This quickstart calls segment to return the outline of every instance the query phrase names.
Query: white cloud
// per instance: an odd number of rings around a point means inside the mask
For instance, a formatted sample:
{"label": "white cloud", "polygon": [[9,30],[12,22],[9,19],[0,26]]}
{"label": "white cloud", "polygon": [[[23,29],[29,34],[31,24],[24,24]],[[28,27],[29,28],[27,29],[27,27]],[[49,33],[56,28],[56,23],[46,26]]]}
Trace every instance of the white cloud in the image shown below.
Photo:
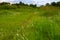
{"label": "white cloud", "polygon": [[31,3],[40,5],[44,4],[43,5],[47,3],[48,2],[49,3],[55,1],[60,1],[60,0],[0,0],[0,2],[8,2],[13,3],[20,2],[21,1],[25,3],[29,3],[30,4]]}
{"label": "white cloud", "polygon": [[0,2],[8,2],[12,3],[14,0],[0,0]]}
{"label": "white cloud", "polygon": [[0,2],[8,2],[13,1],[15,0],[0,0]]}

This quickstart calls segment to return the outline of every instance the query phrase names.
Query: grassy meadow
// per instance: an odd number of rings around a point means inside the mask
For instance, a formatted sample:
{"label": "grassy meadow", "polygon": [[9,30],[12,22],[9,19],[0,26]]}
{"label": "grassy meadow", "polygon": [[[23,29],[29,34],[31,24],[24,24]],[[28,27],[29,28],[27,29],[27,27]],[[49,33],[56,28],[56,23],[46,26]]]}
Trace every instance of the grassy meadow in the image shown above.
{"label": "grassy meadow", "polygon": [[60,8],[52,6],[46,6],[37,8],[27,7],[22,7],[15,9],[0,9],[0,40],[60,40]]}

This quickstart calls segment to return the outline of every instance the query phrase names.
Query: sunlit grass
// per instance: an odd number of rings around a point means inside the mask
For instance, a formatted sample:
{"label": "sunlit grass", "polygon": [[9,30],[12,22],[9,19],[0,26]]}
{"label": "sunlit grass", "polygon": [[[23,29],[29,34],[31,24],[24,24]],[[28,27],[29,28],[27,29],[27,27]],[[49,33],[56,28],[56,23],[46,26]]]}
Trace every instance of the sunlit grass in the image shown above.
{"label": "sunlit grass", "polygon": [[[56,8],[56,11],[54,7],[42,7],[40,8],[35,8],[37,9],[33,8],[22,8],[16,9],[10,10],[12,9],[8,10],[0,10],[0,40],[60,40],[60,10],[59,12],[60,9]],[[54,9],[51,9],[52,8]]]}

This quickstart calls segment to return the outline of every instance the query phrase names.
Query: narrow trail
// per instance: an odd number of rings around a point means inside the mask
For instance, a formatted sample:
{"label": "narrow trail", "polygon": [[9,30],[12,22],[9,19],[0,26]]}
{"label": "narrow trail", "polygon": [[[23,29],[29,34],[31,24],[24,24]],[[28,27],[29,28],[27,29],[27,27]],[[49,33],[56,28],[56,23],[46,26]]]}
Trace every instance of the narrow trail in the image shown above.
{"label": "narrow trail", "polygon": [[[31,13],[28,18],[22,21],[21,25],[20,25],[22,29],[21,30],[21,36],[23,40],[29,40],[25,34],[25,32],[24,34],[26,27],[27,29],[27,26],[31,21],[32,23],[34,18],[32,17],[37,16],[37,13],[33,12],[35,13]],[[32,20],[32,18],[33,18],[33,19]]]}
{"label": "narrow trail", "polygon": [[34,15],[31,15],[21,23],[21,27],[22,26],[26,27],[27,25],[27,23],[28,25],[31,19]]}
{"label": "narrow trail", "polygon": [[28,18],[24,20],[21,24],[22,26],[26,27],[27,25],[27,23],[28,25],[31,19],[33,21],[31,18],[37,14],[37,12],[33,12],[35,13],[31,13]]}
{"label": "narrow trail", "polygon": [[21,29],[22,27],[21,32],[21,38],[24,40],[28,40],[28,39],[24,33],[24,30],[30,22],[31,18],[35,15],[30,14],[32,15],[28,15],[30,16],[21,23]]}

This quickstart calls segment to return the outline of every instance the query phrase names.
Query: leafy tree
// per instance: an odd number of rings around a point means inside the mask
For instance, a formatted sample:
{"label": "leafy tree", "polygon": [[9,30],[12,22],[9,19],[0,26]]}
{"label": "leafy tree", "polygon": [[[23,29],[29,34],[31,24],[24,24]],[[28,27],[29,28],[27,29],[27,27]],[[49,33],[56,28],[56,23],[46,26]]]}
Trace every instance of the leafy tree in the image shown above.
{"label": "leafy tree", "polygon": [[60,2],[57,2],[57,6],[60,6]]}
{"label": "leafy tree", "polygon": [[26,5],[22,2],[18,3],[21,5]]}
{"label": "leafy tree", "polygon": [[7,2],[4,2],[0,3],[0,5],[9,5],[11,4]]}
{"label": "leafy tree", "polygon": [[35,3],[35,5],[31,4],[29,5],[32,7],[37,7]]}
{"label": "leafy tree", "polygon": [[51,4],[52,6],[56,6],[58,4],[56,2],[52,2]]}
{"label": "leafy tree", "polygon": [[51,4],[47,3],[46,2],[46,6],[49,6]]}

